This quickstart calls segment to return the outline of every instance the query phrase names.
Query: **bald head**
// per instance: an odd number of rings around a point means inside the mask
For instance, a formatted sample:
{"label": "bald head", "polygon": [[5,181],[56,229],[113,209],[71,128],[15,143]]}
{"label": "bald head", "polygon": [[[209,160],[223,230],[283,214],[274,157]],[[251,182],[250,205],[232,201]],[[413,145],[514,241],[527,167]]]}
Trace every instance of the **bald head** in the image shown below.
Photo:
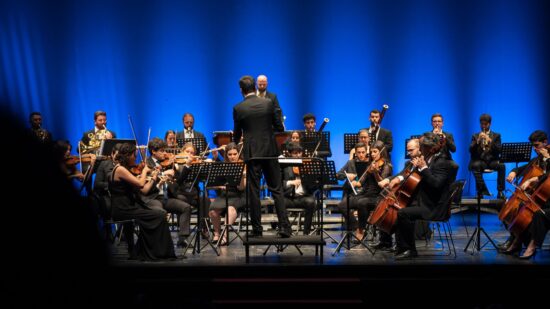
{"label": "bald head", "polygon": [[257,78],[257,87],[258,91],[263,93],[264,92],[267,90],[268,81],[266,76],[264,75],[259,75]]}
{"label": "bald head", "polygon": [[408,141],[406,148],[407,154],[412,158],[416,157],[421,156],[419,139],[412,139]]}

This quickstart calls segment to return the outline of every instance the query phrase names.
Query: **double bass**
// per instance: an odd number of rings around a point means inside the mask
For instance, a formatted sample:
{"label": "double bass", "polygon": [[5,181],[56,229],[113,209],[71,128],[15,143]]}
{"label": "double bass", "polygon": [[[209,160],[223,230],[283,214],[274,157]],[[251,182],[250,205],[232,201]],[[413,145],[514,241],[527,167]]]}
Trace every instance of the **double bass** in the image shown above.
{"label": "double bass", "polygon": [[412,201],[413,196],[421,180],[421,176],[413,165],[409,162],[410,166],[405,171],[404,180],[397,186],[392,189],[385,188],[382,192],[383,198],[378,202],[377,206],[368,219],[368,223],[376,226],[381,230],[387,233],[391,233],[397,219],[397,214],[398,210],[407,207]]}

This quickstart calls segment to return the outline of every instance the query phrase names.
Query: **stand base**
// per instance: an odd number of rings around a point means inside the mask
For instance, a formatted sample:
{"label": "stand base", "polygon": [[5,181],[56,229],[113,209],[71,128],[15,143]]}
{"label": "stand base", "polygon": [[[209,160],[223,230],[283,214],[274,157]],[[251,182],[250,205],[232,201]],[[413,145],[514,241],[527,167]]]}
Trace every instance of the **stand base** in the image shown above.
{"label": "stand base", "polygon": [[[497,246],[487,233],[482,227],[476,227],[465,248],[464,247],[464,252],[466,252],[471,244],[472,244],[472,250],[471,255],[475,254],[476,251],[479,252],[489,243],[491,243],[493,247],[497,250],[499,250]],[[481,245],[481,234],[483,233],[487,239],[488,240],[484,243],[486,244]]]}
{"label": "stand base", "polygon": [[335,250],[332,254],[332,256],[334,256],[338,253],[339,253],[342,247],[347,248],[345,249],[350,250],[352,247],[350,243],[353,238],[354,238],[359,241],[359,245],[361,245],[367,249],[372,255],[374,255],[374,251],[370,248],[360,239],[356,237],[352,231],[346,231],[343,238],[341,240],[338,244]]}

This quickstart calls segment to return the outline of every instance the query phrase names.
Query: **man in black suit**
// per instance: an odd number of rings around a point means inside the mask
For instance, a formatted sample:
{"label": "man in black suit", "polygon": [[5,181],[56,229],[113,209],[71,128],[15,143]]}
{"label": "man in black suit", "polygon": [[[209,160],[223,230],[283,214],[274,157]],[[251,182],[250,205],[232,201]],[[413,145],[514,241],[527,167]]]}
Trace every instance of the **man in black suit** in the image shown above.
{"label": "man in black suit", "polygon": [[375,109],[370,112],[370,118],[369,116],[370,123],[370,127],[368,128],[369,138],[369,146],[371,146],[377,141],[382,141],[386,148],[387,153],[390,154],[393,148],[393,139],[391,131],[383,128],[379,126],[381,118],[380,111]]}
{"label": "man in black suit", "polygon": [[278,98],[276,94],[267,90],[268,82],[267,77],[264,75],[259,75],[256,80],[257,86],[257,91],[256,93],[258,97],[270,99],[273,103],[275,110],[275,111],[283,121],[282,110],[279,104]]}
{"label": "man in black suit", "polygon": [[403,259],[417,256],[415,241],[415,237],[414,224],[416,220],[429,220],[432,218],[439,217],[448,210],[443,204],[449,195],[449,186],[454,180],[456,173],[451,163],[440,150],[440,140],[439,136],[430,132],[426,132],[420,139],[420,144],[421,156],[412,158],[410,162],[416,167],[420,174],[421,180],[417,188],[416,196],[410,206],[403,208],[398,211],[395,229],[397,246],[396,259]]}
{"label": "man in black suit", "polygon": [[469,168],[474,174],[476,183],[476,188],[482,191],[478,192],[483,195],[489,195],[482,174],[484,169],[490,169],[497,170],[498,174],[497,182],[498,198],[501,199],[505,199],[505,196],[503,192],[505,189],[505,165],[499,161],[501,150],[501,135],[498,133],[490,130],[492,117],[488,114],[482,114],[480,117],[480,122],[481,132],[472,135],[471,143],[469,149],[471,157]]}
{"label": "man in black suit", "polygon": [[431,123],[433,128],[432,133],[437,134],[440,138],[442,146],[441,153],[448,157],[446,159],[452,160],[451,152],[456,152],[456,147],[452,133],[442,130],[444,123],[442,115],[440,113],[436,113],[431,116]]}
{"label": "man in black suit", "polygon": [[185,113],[182,118],[182,121],[184,126],[184,130],[177,133],[176,138],[176,139],[195,138],[205,138],[204,134],[198,131],[194,130],[194,116],[190,113]]}
{"label": "man in black suit", "polygon": [[[284,130],[280,116],[275,110],[274,104],[270,100],[257,97],[256,92],[254,78],[250,76],[244,76],[238,81],[244,100],[233,107],[234,131],[234,140],[237,144],[244,135],[243,154],[245,160],[258,157],[278,157],[278,151],[274,136],[274,130],[280,131]],[[262,236],[261,215],[261,208],[259,196],[261,175],[263,173],[274,200],[280,229],[278,234],[282,237],[291,237],[290,223],[287,216],[281,178],[281,170],[277,160],[254,160],[247,163],[247,173],[249,181],[249,202],[253,236]]]}
{"label": "man in black suit", "polygon": [[92,152],[99,149],[102,140],[107,139],[111,139],[116,138],[115,132],[108,130],[106,127],[107,120],[106,119],[106,112],[99,110],[94,113],[94,128],[84,133],[82,137],[79,145],[78,150],[84,153]]}

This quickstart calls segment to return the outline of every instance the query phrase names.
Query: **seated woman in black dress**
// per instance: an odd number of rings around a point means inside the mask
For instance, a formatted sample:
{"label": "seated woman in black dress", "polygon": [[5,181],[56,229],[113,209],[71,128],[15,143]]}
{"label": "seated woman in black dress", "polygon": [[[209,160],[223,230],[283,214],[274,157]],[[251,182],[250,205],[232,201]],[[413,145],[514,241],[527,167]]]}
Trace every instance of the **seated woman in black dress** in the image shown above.
{"label": "seated woman in black dress", "polygon": [[[112,175],[110,179],[109,190],[111,194],[112,208],[112,218],[115,220],[125,220],[134,219],[140,228],[140,232],[136,246],[134,251],[130,245],[133,244],[132,233],[130,233],[130,239],[128,239],[130,256],[143,260],[151,260],[170,259],[175,258],[174,246],[170,233],[165,210],[156,208],[147,208],[138,196],[137,190],[147,193],[152,187],[158,171],[145,166],[139,177],[134,176],[130,171],[130,167],[135,165],[136,147],[131,144],[125,143],[120,148],[116,158],[117,164],[113,169]],[[149,180],[146,176],[150,171],[152,176]]]}
{"label": "seated woman in black dress", "polygon": [[[237,211],[244,206],[243,194],[246,184],[245,176],[244,172],[240,183],[236,188],[234,187],[223,188],[219,193],[217,197],[211,205],[209,214],[213,227],[214,232],[213,239],[214,243],[219,241],[219,245],[227,245],[228,235],[224,235],[224,239],[220,241],[221,217],[228,209],[229,214],[227,216],[227,224],[233,224],[237,217]],[[237,145],[234,143],[230,143],[226,145],[226,160],[229,162],[239,162],[239,155],[237,149]],[[226,206],[226,196],[227,194],[228,202]]]}

